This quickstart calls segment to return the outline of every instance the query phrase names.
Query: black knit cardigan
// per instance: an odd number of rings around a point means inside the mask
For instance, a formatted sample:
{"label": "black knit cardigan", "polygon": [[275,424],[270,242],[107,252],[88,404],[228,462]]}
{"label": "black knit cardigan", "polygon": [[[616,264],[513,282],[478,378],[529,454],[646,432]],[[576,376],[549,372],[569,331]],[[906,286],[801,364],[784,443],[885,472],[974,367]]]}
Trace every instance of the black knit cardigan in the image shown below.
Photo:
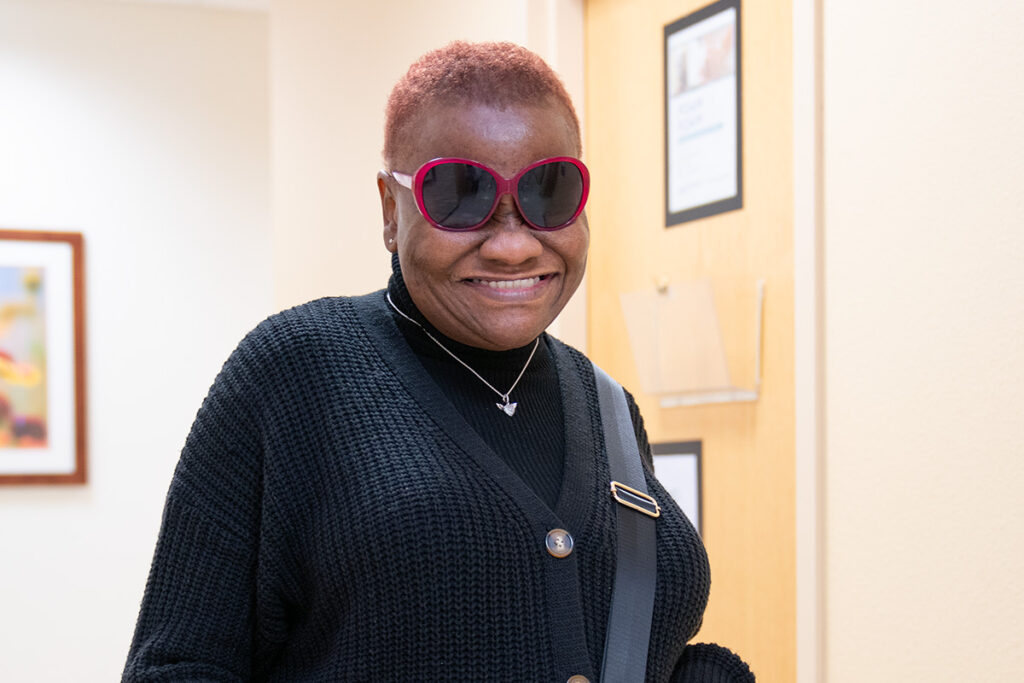
{"label": "black knit cardigan", "polygon": [[[169,489],[160,535],[124,674],[124,681],[458,681],[561,682],[576,674],[598,681],[614,574],[615,522],[592,368],[584,355],[547,337],[557,370],[565,418],[564,484],[555,510],[549,509],[467,424],[416,359],[395,324],[382,291],[360,297],[320,299],[270,317],[246,337],[225,364],[198,413]],[[685,646],[700,625],[709,590],[708,561],[698,534],[648,471],[648,487],[666,510],[657,523],[657,593],[646,678],[648,682],[731,681],[736,662],[714,646]],[[576,541],[572,554],[559,560],[545,551],[545,535],[554,527],[568,530]]]}

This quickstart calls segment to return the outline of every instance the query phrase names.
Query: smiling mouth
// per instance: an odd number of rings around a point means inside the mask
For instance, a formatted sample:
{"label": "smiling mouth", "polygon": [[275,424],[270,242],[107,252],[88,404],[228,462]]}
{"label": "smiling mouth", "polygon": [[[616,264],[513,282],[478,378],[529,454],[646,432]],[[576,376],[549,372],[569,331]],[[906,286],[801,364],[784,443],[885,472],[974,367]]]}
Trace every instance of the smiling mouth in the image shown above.
{"label": "smiling mouth", "polygon": [[510,280],[488,280],[477,278],[473,278],[468,280],[474,284],[483,285],[496,290],[519,290],[532,288],[550,276],[549,275]]}

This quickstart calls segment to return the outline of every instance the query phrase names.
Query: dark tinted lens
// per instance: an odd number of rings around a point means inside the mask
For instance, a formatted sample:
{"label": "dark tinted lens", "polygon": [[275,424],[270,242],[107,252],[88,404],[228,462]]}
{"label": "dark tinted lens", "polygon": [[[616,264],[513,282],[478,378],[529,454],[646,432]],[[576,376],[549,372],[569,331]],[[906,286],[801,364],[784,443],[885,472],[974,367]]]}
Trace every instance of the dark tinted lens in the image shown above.
{"label": "dark tinted lens", "polygon": [[546,228],[561,226],[568,222],[579,208],[583,194],[583,178],[579,169],[570,162],[558,161],[541,165],[531,170],[522,176],[518,185],[518,196],[521,210],[524,216],[535,225]]}
{"label": "dark tinted lens", "polygon": [[440,164],[429,169],[424,175],[422,182],[422,200],[427,214],[436,223],[451,229],[466,229],[481,223],[487,216],[493,206],[497,187],[494,177],[483,169],[471,165],[453,162]]}

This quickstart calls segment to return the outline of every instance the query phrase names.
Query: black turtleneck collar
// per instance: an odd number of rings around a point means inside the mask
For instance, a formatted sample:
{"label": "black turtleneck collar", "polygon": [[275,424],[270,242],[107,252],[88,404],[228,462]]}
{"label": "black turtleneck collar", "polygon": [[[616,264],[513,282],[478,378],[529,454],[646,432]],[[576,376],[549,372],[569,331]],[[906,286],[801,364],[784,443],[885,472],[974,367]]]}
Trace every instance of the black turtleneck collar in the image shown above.
{"label": "black turtleneck collar", "polygon": [[548,348],[546,334],[541,335],[536,351],[509,397],[519,405],[511,418],[499,409],[502,399],[428,337],[425,330],[482,377],[501,391],[506,391],[516,380],[533,351],[534,343],[506,351],[492,351],[462,344],[442,334],[423,315],[414,304],[405,284],[397,255],[393,255],[388,292],[394,305],[418,325],[394,313],[398,328],[421,363],[458,411],[483,439],[553,510],[557,504],[562,478],[565,436],[560,386],[556,368]]}

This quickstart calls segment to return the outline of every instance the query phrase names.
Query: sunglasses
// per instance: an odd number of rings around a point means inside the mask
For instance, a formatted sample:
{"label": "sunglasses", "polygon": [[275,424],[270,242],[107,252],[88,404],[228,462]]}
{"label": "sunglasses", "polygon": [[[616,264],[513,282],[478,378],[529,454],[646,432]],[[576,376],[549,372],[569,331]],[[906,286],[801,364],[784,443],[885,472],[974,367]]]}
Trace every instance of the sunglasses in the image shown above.
{"label": "sunglasses", "polygon": [[428,161],[412,175],[391,171],[390,175],[401,185],[412,190],[420,213],[433,227],[450,231],[470,231],[481,227],[489,221],[503,196],[511,194],[522,217],[531,228],[544,231],[558,230],[574,222],[583,211],[589,191],[589,171],[580,160],[570,157],[553,157],[530,164],[509,179],[477,161],[459,158],[441,158]]}

